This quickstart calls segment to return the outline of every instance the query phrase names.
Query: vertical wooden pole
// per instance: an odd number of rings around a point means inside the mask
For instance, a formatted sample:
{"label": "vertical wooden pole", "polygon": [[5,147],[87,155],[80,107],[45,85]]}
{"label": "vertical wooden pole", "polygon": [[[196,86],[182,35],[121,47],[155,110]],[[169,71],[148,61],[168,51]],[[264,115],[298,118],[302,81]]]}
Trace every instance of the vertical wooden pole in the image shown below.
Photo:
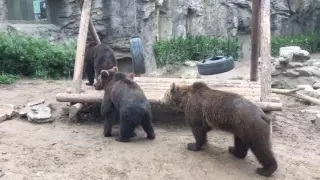
{"label": "vertical wooden pole", "polygon": [[251,57],[250,76],[250,80],[253,81],[257,81],[258,79],[258,70],[259,46],[259,20],[260,4],[260,0],[253,0],[252,3],[252,20],[251,39]]}
{"label": "vertical wooden pole", "polygon": [[73,81],[72,92],[75,93],[79,93],[81,92],[82,78],[84,62],[85,49],[87,37],[89,21],[90,17],[91,4],[91,0],[84,0],[82,13],[81,14],[81,18],[77,43],[76,56],[74,70]]}
{"label": "vertical wooden pole", "polygon": [[[98,45],[102,43],[101,42],[95,28],[93,23],[90,17],[89,22],[89,31],[91,35],[95,41]],[[80,0],[80,10],[82,11],[83,4],[83,0]]]}
{"label": "vertical wooden pole", "polygon": [[261,89],[261,101],[267,102],[272,91],[271,90],[271,52],[270,48],[271,44],[271,39],[270,18],[270,0],[263,0],[261,1],[260,12],[260,19],[261,17],[260,23],[260,27],[261,43],[260,47],[261,61],[260,77]]}

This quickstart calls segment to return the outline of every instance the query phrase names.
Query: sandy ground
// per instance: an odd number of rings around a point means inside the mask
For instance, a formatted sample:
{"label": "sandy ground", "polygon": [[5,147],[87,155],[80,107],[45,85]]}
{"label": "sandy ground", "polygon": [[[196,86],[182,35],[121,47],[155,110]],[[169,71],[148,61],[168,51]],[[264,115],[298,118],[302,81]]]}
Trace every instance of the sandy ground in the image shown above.
{"label": "sandy ground", "polygon": [[[306,108],[305,106],[287,98],[282,99],[286,106],[283,111],[274,114],[276,118],[273,123],[273,141],[274,149],[279,165],[278,171],[270,178],[265,178],[255,174],[255,169],[260,166],[250,150],[247,158],[243,160],[236,159],[228,153],[227,149],[233,142],[232,135],[219,131],[213,131],[209,133],[209,142],[206,148],[200,152],[191,152],[186,149],[186,144],[194,141],[191,131],[186,127],[183,119],[161,121],[155,120],[156,139],[152,141],[144,139],[145,135],[141,129],[136,130],[138,135],[131,143],[120,143],[111,138],[103,138],[103,126],[101,122],[85,121],[79,124],[68,125],[65,117],[61,116],[61,107],[65,104],[54,101],[56,93],[65,92],[71,81],[20,80],[12,85],[0,85],[0,104],[9,103],[17,105],[23,105],[30,101],[44,98],[53,104],[54,110],[53,115],[55,122],[48,124],[32,124],[23,119],[14,119],[0,123],[0,175],[4,173],[0,180],[51,180],[55,179],[82,180],[96,179],[113,180],[142,179],[191,180],[242,180],[255,179],[300,180],[320,180],[320,130],[309,121],[314,115],[303,114],[299,111]],[[219,76],[224,77],[236,76],[243,66],[238,66],[235,70]],[[118,134],[118,129],[114,129],[114,134]]]}

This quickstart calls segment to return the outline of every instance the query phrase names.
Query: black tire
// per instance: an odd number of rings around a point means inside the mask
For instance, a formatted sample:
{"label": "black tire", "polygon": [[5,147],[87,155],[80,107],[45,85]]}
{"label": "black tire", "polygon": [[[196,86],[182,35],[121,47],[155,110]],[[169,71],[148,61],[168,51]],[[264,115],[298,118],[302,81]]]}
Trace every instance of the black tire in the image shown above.
{"label": "black tire", "polygon": [[197,63],[198,73],[201,75],[210,75],[222,73],[232,70],[234,67],[234,59],[230,56],[231,57],[219,56],[215,56],[213,57],[208,59],[202,60]]}
{"label": "black tire", "polygon": [[132,62],[133,70],[135,74],[143,74],[147,71],[145,70],[144,55],[141,40],[138,36],[133,36],[130,40],[130,49],[132,56]]}

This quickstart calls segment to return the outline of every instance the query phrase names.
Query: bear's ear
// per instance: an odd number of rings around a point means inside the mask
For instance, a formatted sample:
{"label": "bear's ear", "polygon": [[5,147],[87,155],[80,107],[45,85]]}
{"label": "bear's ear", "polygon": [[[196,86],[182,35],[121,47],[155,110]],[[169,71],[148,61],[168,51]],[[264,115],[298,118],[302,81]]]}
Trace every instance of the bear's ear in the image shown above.
{"label": "bear's ear", "polygon": [[135,75],[134,73],[130,73],[129,76],[130,78],[134,79]]}
{"label": "bear's ear", "polygon": [[114,66],[111,70],[115,72],[118,72],[118,67]]}
{"label": "bear's ear", "polygon": [[109,76],[109,72],[106,70],[102,70],[101,72],[101,76],[104,77],[108,77]]}

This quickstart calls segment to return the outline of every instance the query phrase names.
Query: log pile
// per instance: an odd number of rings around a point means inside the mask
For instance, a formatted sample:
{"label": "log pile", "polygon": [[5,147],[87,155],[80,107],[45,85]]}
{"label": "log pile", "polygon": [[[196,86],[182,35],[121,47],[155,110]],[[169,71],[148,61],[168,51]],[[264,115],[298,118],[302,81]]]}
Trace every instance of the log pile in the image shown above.
{"label": "log pile", "polygon": [[[134,81],[138,83],[144,91],[147,97],[151,103],[160,106],[165,107],[166,105],[161,103],[160,101],[164,94],[169,89],[172,82],[174,82],[178,85],[189,85],[196,81],[200,81],[205,82],[209,86],[214,89],[232,92],[239,94],[254,102],[259,106],[265,111],[282,111],[282,105],[279,98],[274,94],[269,98],[273,101],[271,102],[260,102],[260,86],[258,82],[254,82],[239,80],[235,80],[217,81],[202,79],[190,79],[168,78],[157,78],[139,77],[135,77]],[[100,103],[103,98],[104,91],[96,91],[91,87],[87,87],[86,93],[60,93],[56,95],[56,100],[61,102],[84,103]],[[75,106],[74,109],[78,109]],[[80,109],[83,108],[79,106]]]}

